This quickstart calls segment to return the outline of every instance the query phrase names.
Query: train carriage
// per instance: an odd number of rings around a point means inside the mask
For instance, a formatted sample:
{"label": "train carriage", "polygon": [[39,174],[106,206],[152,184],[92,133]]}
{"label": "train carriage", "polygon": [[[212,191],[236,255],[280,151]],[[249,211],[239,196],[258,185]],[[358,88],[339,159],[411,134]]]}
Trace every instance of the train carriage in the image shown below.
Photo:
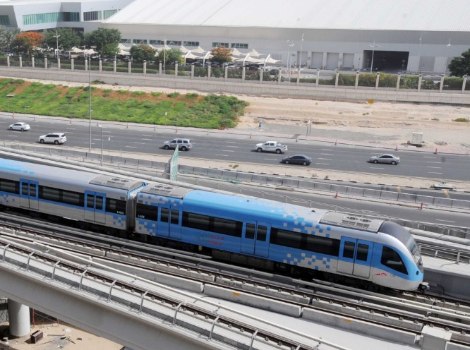
{"label": "train carriage", "polygon": [[134,197],[136,190],[145,185],[145,182],[87,172],[30,163],[0,159],[0,205],[9,206],[40,213],[58,216],[68,219],[104,226],[118,230],[126,230],[133,224],[135,215],[132,203],[129,199]]}

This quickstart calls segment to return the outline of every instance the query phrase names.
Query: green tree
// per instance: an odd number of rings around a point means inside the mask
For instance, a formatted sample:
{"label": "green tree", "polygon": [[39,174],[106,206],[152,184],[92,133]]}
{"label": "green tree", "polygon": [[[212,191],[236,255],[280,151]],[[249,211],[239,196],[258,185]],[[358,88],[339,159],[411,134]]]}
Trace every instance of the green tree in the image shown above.
{"label": "green tree", "polygon": [[151,46],[144,44],[138,44],[140,45],[135,45],[131,47],[130,52],[131,57],[136,61],[138,62],[149,61],[154,61],[155,59],[156,50],[151,47]]}
{"label": "green tree", "polygon": [[232,50],[228,48],[218,47],[211,49],[211,55],[213,56],[211,59],[212,62],[216,62],[222,64],[222,63],[231,62],[232,60]]}
{"label": "green tree", "polygon": [[452,76],[457,76],[461,77],[465,75],[470,75],[470,49],[468,49],[468,50],[462,53],[460,57],[453,58],[448,67],[448,68]]}
{"label": "green tree", "polygon": [[173,65],[175,61],[176,61],[181,64],[184,60],[182,53],[179,49],[173,48],[171,49],[163,50],[159,52],[158,56],[158,60],[166,65],[166,66]]}
{"label": "green tree", "polygon": [[85,37],[85,42],[86,46],[95,48],[97,52],[101,55],[106,56],[111,56],[115,55],[119,52],[118,45],[121,39],[121,33],[116,29],[110,29],[100,28],[96,30],[86,34]]}
{"label": "green tree", "polygon": [[[59,50],[69,50],[73,47],[81,46],[82,41],[82,37],[70,28],[61,28],[56,30],[48,30],[44,33],[45,37],[45,42],[47,46],[55,49],[58,43]],[[58,36],[56,39],[56,35]]]}
{"label": "green tree", "polygon": [[20,32],[18,29],[10,30],[3,26],[0,26],[0,51],[7,52],[13,51],[12,50],[11,46],[15,39],[16,35]]}

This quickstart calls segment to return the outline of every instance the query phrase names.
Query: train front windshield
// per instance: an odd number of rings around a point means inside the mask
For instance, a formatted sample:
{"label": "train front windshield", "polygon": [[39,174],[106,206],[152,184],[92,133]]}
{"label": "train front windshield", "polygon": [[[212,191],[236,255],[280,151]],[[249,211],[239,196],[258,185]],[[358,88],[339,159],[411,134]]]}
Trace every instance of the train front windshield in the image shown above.
{"label": "train front windshield", "polygon": [[420,252],[416,243],[413,237],[406,229],[399,225],[393,222],[389,221],[384,221],[379,230],[379,231],[392,236],[396,238],[403,243],[413,256],[416,263],[421,271],[423,271],[423,266],[422,259],[420,255]]}

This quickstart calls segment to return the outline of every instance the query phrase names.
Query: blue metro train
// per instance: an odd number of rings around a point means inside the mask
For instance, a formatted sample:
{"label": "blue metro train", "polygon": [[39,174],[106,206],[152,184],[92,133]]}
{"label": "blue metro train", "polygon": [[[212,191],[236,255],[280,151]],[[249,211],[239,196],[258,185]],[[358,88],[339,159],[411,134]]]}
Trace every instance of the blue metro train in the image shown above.
{"label": "blue metro train", "polygon": [[156,240],[206,248],[213,256],[253,266],[288,271],[293,269],[312,270],[364,280],[382,286],[400,290],[415,290],[423,286],[423,266],[417,245],[409,232],[399,225],[390,221],[364,218],[349,214],[315,209],[247,196],[186,188],[181,186],[149,182],[43,165],[19,161],[0,159],[0,205],[61,217],[79,222],[98,226],[102,229],[149,236]]}

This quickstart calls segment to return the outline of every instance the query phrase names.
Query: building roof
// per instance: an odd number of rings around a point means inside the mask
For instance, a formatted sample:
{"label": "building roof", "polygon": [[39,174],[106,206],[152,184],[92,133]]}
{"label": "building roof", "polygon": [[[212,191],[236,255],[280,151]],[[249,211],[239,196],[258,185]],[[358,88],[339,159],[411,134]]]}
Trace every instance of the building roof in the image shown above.
{"label": "building roof", "polygon": [[105,22],[116,24],[136,24],[243,27],[288,28],[313,29],[381,30],[434,31],[470,31],[470,21],[468,21],[468,0],[312,0],[253,0],[136,0],[110,18]]}

